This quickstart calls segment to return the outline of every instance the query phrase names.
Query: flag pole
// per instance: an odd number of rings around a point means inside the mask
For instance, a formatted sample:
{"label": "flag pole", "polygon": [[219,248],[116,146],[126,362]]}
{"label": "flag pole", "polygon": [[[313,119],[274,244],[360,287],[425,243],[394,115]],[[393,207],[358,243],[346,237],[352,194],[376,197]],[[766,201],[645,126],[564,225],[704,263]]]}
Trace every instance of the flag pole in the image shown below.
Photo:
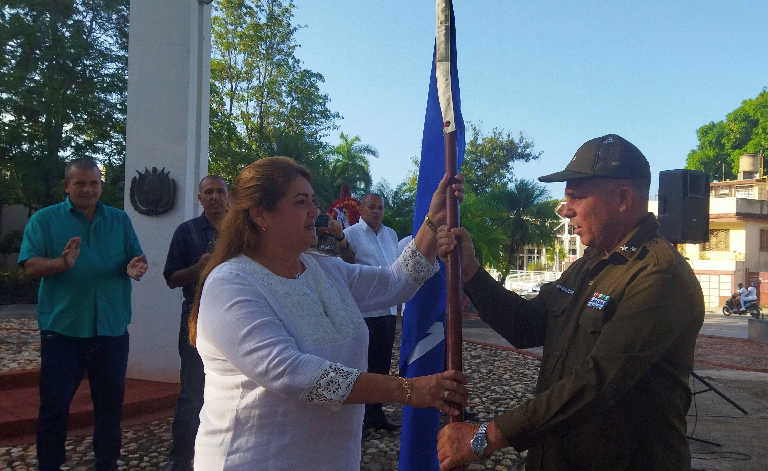
{"label": "flag pole", "polygon": [[[442,127],[444,146],[445,174],[447,175],[449,184],[454,183],[457,170],[457,119],[461,119],[454,105],[458,105],[458,94],[455,103],[453,94],[455,65],[455,29],[453,23],[452,0],[436,0],[436,20],[435,65],[437,89],[442,117]],[[446,269],[446,284],[447,298],[445,318],[446,364],[448,369],[462,371],[462,326],[460,252],[458,246],[448,257]],[[447,226],[450,230],[459,226],[459,211],[458,202],[451,190],[446,193]],[[449,418],[450,422],[463,421],[463,408],[461,415]],[[458,88],[458,82],[454,85]]]}
{"label": "flag pole", "polygon": [[[436,31],[427,98],[413,227],[414,235],[422,225],[435,190],[446,172],[450,183],[455,183],[455,176],[462,162],[465,148],[465,129],[461,109],[460,91],[456,58],[454,16],[450,0],[434,0],[436,7]],[[461,370],[461,337],[460,272],[457,255],[451,255],[450,260],[440,266],[439,273],[426,282],[408,303],[404,316],[401,340],[400,370],[403,377],[413,377],[433,374],[444,371],[446,367]],[[435,408],[413,408],[406,405],[403,409],[403,425],[400,438],[399,470],[404,471],[439,470],[437,451],[437,432],[440,427],[440,412]],[[446,196],[447,222],[453,228],[459,224],[458,203],[452,195]],[[450,276],[449,266],[453,268]]]}
{"label": "flag pole", "polygon": [[[445,331],[446,343],[446,363],[447,369],[463,371],[462,352],[462,330],[461,281],[461,270],[460,249],[458,245],[448,256],[446,271],[447,295],[447,307]],[[456,130],[444,134],[445,171],[450,183],[454,183],[457,168],[456,149]],[[452,191],[446,193],[447,225],[449,229],[459,227],[459,203]],[[448,417],[450,422],[460,422],[464,420],[462,407],[460,415]]]}

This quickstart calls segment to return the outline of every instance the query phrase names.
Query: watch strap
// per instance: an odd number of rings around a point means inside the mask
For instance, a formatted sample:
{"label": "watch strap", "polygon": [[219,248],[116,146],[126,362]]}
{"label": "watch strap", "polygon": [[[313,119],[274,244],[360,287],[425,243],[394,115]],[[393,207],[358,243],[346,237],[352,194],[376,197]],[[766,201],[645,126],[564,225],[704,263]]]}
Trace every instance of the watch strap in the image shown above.
{"label": "watch strap", "polygon": [[479,427],[475,433],[470,443],[471,448],[474,454],[478,457],[482,457],[488,444],[487,437],[487,433],[488,423],[482,423]]}

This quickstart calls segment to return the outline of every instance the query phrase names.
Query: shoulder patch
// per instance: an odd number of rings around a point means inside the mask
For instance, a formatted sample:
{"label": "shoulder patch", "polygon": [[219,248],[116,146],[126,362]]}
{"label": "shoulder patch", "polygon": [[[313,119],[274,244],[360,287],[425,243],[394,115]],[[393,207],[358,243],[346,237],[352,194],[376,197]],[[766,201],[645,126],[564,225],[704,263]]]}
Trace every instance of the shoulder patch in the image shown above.
{"label": "shoulder patch", "polygon": [[556,286],[555,287],[561,291],[569,295],[574,295],[575,291],[574,290],[563,285],[563,284],[558,283],[554,285]]}

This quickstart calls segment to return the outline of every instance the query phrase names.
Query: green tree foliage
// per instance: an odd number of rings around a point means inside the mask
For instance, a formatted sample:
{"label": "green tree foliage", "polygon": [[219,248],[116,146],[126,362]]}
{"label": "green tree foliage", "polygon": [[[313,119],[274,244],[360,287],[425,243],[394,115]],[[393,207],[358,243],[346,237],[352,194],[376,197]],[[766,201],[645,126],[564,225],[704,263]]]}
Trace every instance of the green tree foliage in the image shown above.
{"label": "green tree foliage", "polygon": [[489,134],[485,135],[479,127],[474,124],[470,124],[470,138],[466,144],[465,155],[461,171],[465,176],[467,184],[478,194],[486,194],[494,188],[506,188],[513,180],[513,166],[515,162],[526,162],[538,159],[542,152],[535,152],[533,142],[520,134],[515,138],[511,133],[495,127]]}
{"label": "green tree foliage", "polygon": [[487,195],[478,195],[468,185],[465,189],[465,197],[461,207],[461,225],[469,231],[473,239],[476,254],[481,265],[497,268],[502,260],[503,248],[507,240],[501,224],[506,218],[507,212],[497,199],[492,198]]}
{"label": "green tree foliage", "polygon": [[[63,169],[67,159],[89,157],[101,161],[115,174],[123,164],[125,155],[124,137],[126,100],[128,0],[64,0],[50,1],[28,0],[6,0],[0,11],[0,171],[3,202],[24,204],[34,209],[56,202],[61,198]],[[108,201],[122,206],[122,193],[117,201]],[[107,187],[106,195],[114,193]]]}
{"label": "green tree foliage", "polygon": [[697,131],[698,143],[697,147],[688,153],[686,168],[701,170],[707,173],[711,179],[720,181],[735,178],[738,172],[739,158],[744,153],[768,154],[768,89],[764,89],[754,98],[744,100],[739,107],[727,115],[725,121],[711,122],[700,127]]}
{"label": "green tree foliage", "polygon": [[381,181],[374,185],[370,192],[380,195],[384,201],[385,209],[383,224],[394,229],[400,239],[412,233],[412,226],[416,192],[416,183],[407,179],[402,182],[394,189],[385,181]]}
{"label": "green tree foliage", "polygon": [[330,163],[330,169],[333,183],[336,188],[344,184],[348,185],[353,195],[357,197],[361,197],[370,190],[372,182],[369,165],[368,157],[378,157],[378,151],[370,145],[362,143],[359,136],[350,137],[342,132],[339,137],[340,141],[336,146],[330,149],[330,154],[333,159]]}
{"label": "green tree foliage", "polygon": [[542,153],[535,150],[533,141],[520,134],[516,137],[510,132],[496,128],[486,135],[476,124],[470,124],[470,137],[466,146],[464,162],[461,170],[466,180],[465,200],[462,206],[462,223],[472,234],[478,256],[482,264],[497,269],[504,278],[514,268],[515,256],[525,245],[548,246],[554,243],[554,226],[558,219],[553,211],[555,203],[548,201],[550,195],[542,185],[528,180],[515,180],[513,169],[516,162],[527,162],[538,159]]}
{"label": "green tree foliage", "polygon": [[282,0],[222,0],[215,3],[212,22],[210,165],[211,171],[232,180],[240,168],[258,158],[279,153],[290,156],[316,170],[327,170],[316,161],[326,148],[322,140],[335,127],[340,115],[329,110],[329,97],[319,89],[324,80],[321,74],[304,68],[295,54],[298,45],[295,39],[297,28],[293,23],[294,3]]}
{"label": "green tree foliage", "polygon": [[491,203],[500,211],[501,217],[492,222],[503,234],[504,242],[497,250],[496,256],[487,261],[490,265],[500,271],[501,279],[505,279],[511,270],[515,269],[516,257],[526,245],[539,246],[553,246],[556,238],[555,229],[559,221],[558,217],[555,212],[556,200],[551,200],[548,190],[542,185],[530,180],[521,179],[516,181],[508,188],[494,190],[487,196]]}
{"label": "green tree foliage", "polygon": [[[465,186],[465,197],[461,207],[461,225],[467,228],[472,235],[476,253],[482,265],[499,270],[502,276],[506,277],[516,261],[514,257],[525,245],[540,246],[553,246],[556,238],[555,228],[560,221],[554,210],[559,201],[549,199],[549,193],[543,185],[529,180],[512,180],[513,162],[534,160],[541,155],[533,149],[533,143],[522,136],[514,140],[510,133],[495,128],[490,136],[483,136],[477,127],[472,126],[472,137],[466,151],[462,172],[468,182]],[[387,205],[384,223],[396,229],[400,237],[410,234],[417,183],[418,158],[412,157],[413,170],[394,191],[385,183],[378,183],[372,191],[383,196]]]}

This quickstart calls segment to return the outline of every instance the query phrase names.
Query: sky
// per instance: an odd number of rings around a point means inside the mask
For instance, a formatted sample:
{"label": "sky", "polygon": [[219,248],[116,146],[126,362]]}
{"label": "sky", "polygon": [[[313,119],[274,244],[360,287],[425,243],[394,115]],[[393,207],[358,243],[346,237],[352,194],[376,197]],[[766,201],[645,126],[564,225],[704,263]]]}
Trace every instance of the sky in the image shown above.
{"label": "sky", "polygon": [[[454,0],[463,119],[479,125],[486,133],[495,127],[531,139],[542,156],[538,161],[515,164],[515,178],[534,178],[563,168],[583,142],[613,132],[633,142],[648,157],[653,177],[651,193],[656,194],[658,171],[684,167],[686,156],[697,145],[696,130],[707,122],[723,120],[730,111],[768,86],[768,27],[768,2],[755,0],[607,1]],[[370,160],[374,182],[384,179],[394,188],[413,168],[411,158],[420,154],[420,149],[435,28],[435,0],[295,0],[295,22],[303,26],[297,34],[298,56],[306,67],[324,75],[323,91],[330,96],[330,108],[343,114],[339,129],[325,140],[337,144],[339,130],[377,148],[380,156]],[[563,184],[547,185],[554,198],[562,195]]]}

